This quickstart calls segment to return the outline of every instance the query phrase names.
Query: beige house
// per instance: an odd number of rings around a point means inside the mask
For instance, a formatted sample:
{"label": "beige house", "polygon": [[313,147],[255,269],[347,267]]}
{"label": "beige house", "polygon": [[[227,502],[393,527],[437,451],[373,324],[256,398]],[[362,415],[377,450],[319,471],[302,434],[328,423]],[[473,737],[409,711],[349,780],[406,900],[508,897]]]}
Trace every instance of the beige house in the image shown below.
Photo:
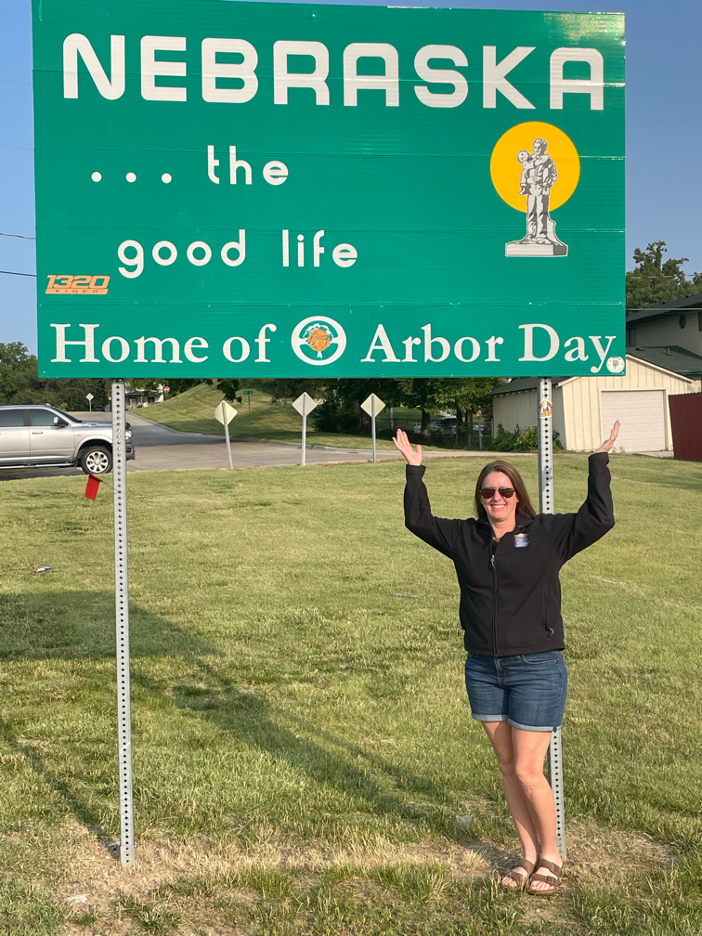
{"label": "beige house", "polygon": [[[569,377],[553,378],[554,429],[559,435],[559,441],[567,450],[590,451],[599,447],[617,418],[623,424],[616,448],[628,452],[672,450],[672,438],[667,395],[702,391],[702,356],[681,349],[650,348],[627,352],[627,372],[625,376]],[[501,425],[508,431],[536,426],[537,422],[537,378],[517,378],[493,392],[494,427]],[[679,368],[698,373],[696,378],[681,374]]]}

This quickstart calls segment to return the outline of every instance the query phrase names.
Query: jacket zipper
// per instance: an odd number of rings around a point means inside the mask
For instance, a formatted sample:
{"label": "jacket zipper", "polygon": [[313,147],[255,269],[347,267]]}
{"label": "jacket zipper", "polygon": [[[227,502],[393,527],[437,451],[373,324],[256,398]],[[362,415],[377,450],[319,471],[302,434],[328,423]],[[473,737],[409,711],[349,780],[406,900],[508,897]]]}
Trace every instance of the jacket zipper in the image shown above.
{"label": "jacket zipper", "polygon": [[497,633],[497,598],[498,594],[497,581],[497,576],[495,560],[495,552],[491,552],[490,564],[491,566],[493,577],[493,619],[492,623],[493,631],[493,657],[499,657],[499,649]]}

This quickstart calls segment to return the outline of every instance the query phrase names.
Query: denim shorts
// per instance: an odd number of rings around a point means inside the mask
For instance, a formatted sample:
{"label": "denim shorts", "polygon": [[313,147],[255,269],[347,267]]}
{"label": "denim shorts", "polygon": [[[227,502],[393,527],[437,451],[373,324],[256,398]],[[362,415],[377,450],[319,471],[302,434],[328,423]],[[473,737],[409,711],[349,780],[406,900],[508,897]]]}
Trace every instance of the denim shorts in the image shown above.
{"label": "denim shorts", "polygon": [[465,668],[466,684],[473,718],[480,721],[505,721],[519,729],[533,731],[551,731],[561,726],[567,693],[567,669],[560,650],[498,658],[468,653]]}

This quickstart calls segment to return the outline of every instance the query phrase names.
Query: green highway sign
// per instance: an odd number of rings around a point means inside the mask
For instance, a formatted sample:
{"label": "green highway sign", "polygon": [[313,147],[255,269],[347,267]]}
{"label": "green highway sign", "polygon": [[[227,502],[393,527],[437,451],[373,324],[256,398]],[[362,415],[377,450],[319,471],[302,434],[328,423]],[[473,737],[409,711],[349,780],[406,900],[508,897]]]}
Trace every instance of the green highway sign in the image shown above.
{"label": "green highway sign", "polygon": [[174,0],[33,0],[39,372],[51,377],[182,377],[540,375],[622,374],[625,366],[624,269],[624,21],[621,15]]}

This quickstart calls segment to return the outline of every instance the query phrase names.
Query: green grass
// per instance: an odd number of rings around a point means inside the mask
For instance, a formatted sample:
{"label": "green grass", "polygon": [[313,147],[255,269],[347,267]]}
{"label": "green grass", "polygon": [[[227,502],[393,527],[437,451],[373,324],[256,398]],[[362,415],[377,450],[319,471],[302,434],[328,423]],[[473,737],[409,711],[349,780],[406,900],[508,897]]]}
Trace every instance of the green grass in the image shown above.
{"label": "green grass", "polygon": [[[139,409],[137,415],[180,431],[224,435],[224,428],[213,416],[214,411],[224,398],[222,392],[214,386],[202,383],[165,402]],[[302,419],[289,401],[273,402],[271,397],[256,390],[251,397],[251,412],[249,417],[248,397],[234,406],[239,412],[229,426],[230,437],[259,438],[301,443]],[[339,434],[318,432],[311,417],[308,421],[307,444],[350,448],[370,448],[372,444],[370,435]],[[421,417],[419,410],[395,408],[396,419],[404,426],[419,422]],[[391,440],[378,438],[377,443],[379,448],[395,448]]]}
{"label": "green grass", "polygon": [[[81,477],[8,481],[1,484],[3,590],[0,599],[0,933],[40,936],[179,934],[483,936],[694,935],[702,931],[702,705],[698,522],[702,501],[702,465],[620,456],[612,460],[617,528],[562,572],[571,692],[564,725],[565,779],[571,872],[559,897],[546,901],[502,892],[489,877],[516,847],[495,761],[480,727],[470,719],[462,681],[463,652],[457,622],[458,589],[449,562],[404,531],[401,504],[404,471],[397,463],[355,466],[145,473],[129,476],[134,791],[138,846],[136,870],[122,870],[110,846],[119,836],[111,499],[104,488],[94,504],[84,498]],[[427,479],[435,512],[448,516],[466,515],[475,467],[448,458],[429,465]],[[585,457],[556,457],[557,508],[573,510],[585,493]],[[536,460],[519,460],[531,489],[536,490]],[[469,836],[456,827],[455,816],[473,815]]]}

